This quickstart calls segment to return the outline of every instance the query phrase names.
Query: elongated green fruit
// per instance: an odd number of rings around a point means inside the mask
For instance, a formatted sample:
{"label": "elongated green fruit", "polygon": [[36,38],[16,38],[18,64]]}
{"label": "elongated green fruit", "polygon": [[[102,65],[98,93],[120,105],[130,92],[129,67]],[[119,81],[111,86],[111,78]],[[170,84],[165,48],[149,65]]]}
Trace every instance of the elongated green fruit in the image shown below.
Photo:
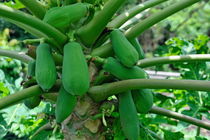
{"label": "elongated green fruit", "polygon": [[133,98],[136,108],[139,113],[148,113],[151,108],[152,108],[153,102],[153,94],[151,90],[149,89],[142,89],[140,90],[132,90],[132,94]]}
{"label": "elongated green fruit", "polygon": [[[132,94],[136,108],[139,113],[148,113],[151,108],[152,108],[153,102],[153,94],[151,90],[152,89],[144,89],[140,90],[131,90]],[[139,59],[144,59],[145,57],[145,55],[141,45],[140,44],[137,38],[133,39],[131,39],[129,40],[133,46],[134,46],[137,51],[139,55]]]}
{"label": "elongated green fruit", "polygon": [[137,63],[139,57],[138,53],[134,47],[132,45],[127,39],[122,32],[118,29],[114,30],[113,30],[110,35],[111,42],[113,47],[113,49],[117,57],[118,59],[119,57],[120,62],[124,65],[128,67],[131,67]]}
{"label": "elongated green fruit", "polygon": [[51,49],[49,45],[45,43],[43,43],[39,45],[36,50],[36,58],[35,75],[36,79],[39,86],[45,91],[47,91],[55,84],[56,80],[56,67],[51,53]]}
{"label": "elongated green fruit", "polygon": [[59,91],[59,93],[56,103],[55,114],[56,118],[56,122],[59,123],[63,122],[72,112],[75,106],[77,101],[76,97],[68,93],[63,87],[64,86],[62,86]]}
{"label": "elongated green fruit", "polygon": [[71,23],[79,20],[86,15],[87,15],[88,11],[87,5],[80,3],[70,5],[61,7],[56,7],[52,8],[46,12],[46,16],[45,14],[43,21],[48,23],[58,29],[63,32],[67,31]]}
{"label": "elongated green fruit", "polygon": [[108,23],[112,17],[116,12],[123,4],[126,0],[108,0],[110,1],[106,2],[102,10],[96,13],[95,14],[92,20],[87,24],[81,28],[77,31],[77,35],[80,39],[85,46],[86,44],[86,47],[91,47],[91,46],[97,39],[103,31]]}
{"label": "elongated green fruit", "polygon": [[130,42],[134,47],[138,53],[139,55],[139,59],[144,59],[145,57],[145,55],[143,49],[138,40],[138,38],[133,38],[135,39],[129,39]]}
{"label": "elongated green fruit", "polygon": [[138,140],[139,136],[139,122],[135,105],[134,104],[130,91],[127,92],[119,94],[119,108],[120,120],[123,132],[124,132],[124,134],[128,139],[129,140]]}
{"label": "elongated green fruit", "polygon": [[[136,66],[129,68],[125,67],[121,64],[115,59],[111,57],[110,56],[107,60],[107,62],[103,65],[103,69],[108,72],[109,72],[116,77],[122,80],[131,79],[145,79],[149,78],[146,72],[142,69]],[[143,89],[141,90],[137,90],[131,91],[134,99],[136,107],[137,107],[137,111],[140,113],[144,113],[148,112],[151,107],[152,107],[153,101],[153,95],[151,89]],[[145,99],[142,99],[143,97]],[[139,99],[140,97],[141,99]]]}
{"label": "elongated green fruit", "polygon": [[87,91],[89,88],[89,81],[90,83],[89,75],[88,66],[84,55],[82,51],[82,48],[79,43],[75,42],[69,42],[71,43],[67,43],[64,47],[63,70],[62,68],[62,82],[65,89],[65,90],[73,95],[82,95],[87,92]]}
{"label": "elongated green fruit", "polygon": [[115,59],[111,57],[109,57],[106,62],[103,66],[103,69],[108,72],[109,72],[116,77],[122,80],[131,79],[137,79],[144,78],[148,78],[148,76],[146,72],[142,69],[140,67],[134,66],[132,68],[128,68],[124,66],[118,61]]}
{"label": "elongated green fruit", "polygon": [[16,10],[7,6],[0,4],[0,15],[3,19],[4,18],[10,22],[15,24],[26,30],[34,35],[35,35],[42,38],[43,37],[49,41],[49,42],[53,43],[56,47],[60,47],[61,46],[66,42],[67,38],[66,36],[56,29],[48,24],[30,15],[20,11],[21,10]]}
{"label": "elongated green fruit", "polygon": [[33,60],[29,62],[28,65],[28,70],[27,75],[28,77],[32,77],[35,76],[35,67],[36,63],[35,60]]}
{"label": "elongated green fruit", "polygon": [[25,100],[24,99],[24,104],[27,108],[32,109],[36,107],[40,104],[41,100],[40,96],[34,96],[29,98]]}

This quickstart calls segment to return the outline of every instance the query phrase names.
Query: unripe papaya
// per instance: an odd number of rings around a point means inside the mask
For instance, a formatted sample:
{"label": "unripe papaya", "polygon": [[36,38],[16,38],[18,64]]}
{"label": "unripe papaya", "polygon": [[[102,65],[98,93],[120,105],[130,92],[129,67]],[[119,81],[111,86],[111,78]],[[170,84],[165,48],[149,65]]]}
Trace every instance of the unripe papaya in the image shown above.
{"label": "unripe papaya", "polygon": [[67,43],[64,47],[63,67],[62,72],[62,82],[65,89],[65,90],[73,95],[82,95],[88,91],[90,82],[89,75],[88,66],[84,55],[82,49],[82,48],[79,43],[75,42],[69,42],[71,43]]}
{"label": "unripe papaya", "polygon": [[145,55],[142,47],[139,42],[137,38],[133,38],[135,39],[129,39],[130,42],[134,47],[138,53],[139,55],[139,59],[144,59],[145,57]]}
{"label": "unripe papaya", "polygon": [[59,123],[63,122],[72,112],[76,104],[77,100],[75,96],[68,93],[63,87],[64,86],[62,86],[59,91],[59,93],[56,103],[55,114],[56,118],[56,122]]}
{"label": "unripe papaya", "polygon": [[136,108],[139,113],[148,113],[148,112],[151,108],[153,104],[153,94],[151,90],[152,89],[143,89],[139,90],[132,90],[132,95]]}
{"label": "unripe papaya", "polygon": [[67,31],[67,30],[70,26],[71,23],[79,20],[83,17],[88,13],[88,8],[86,4],[78,3],[74,4],[61,7],[56,7],[52,8],[46,12],[46,13],[44,17],[43,21],[53,26],[63,32]]}
{"label": "unripe papaya", "polygon": [[116,29],[111,32],[110,37],[113,49],[117,57],[123,65],[128,66],[126,67],[131,67],[136,64],[139,58],[138,52],[136,50],[132,45],[127,39],[124,35],[119,29]]}
{"label": "unripe papaya", "polygon": [[144,70],[137,66],[133,66],[132,68],[128,68],[123,65],[118,61],[115,59],[111,57],[108,57],[106,61],[104,65],[103,64],[103,69],[108,72],[109,72],[116,77],[122,80],[131,79],[137,79],[144,78],[148,78],[148,76],[146,72]]}
{"label": "unripe papaya", "polygon": [[36,64],[35,60],[33,60],[28,63],[28,67],[27,76],[30,77],[34,77],[35,75],[35,64]]}
{"label": "unripe papaya", "polygon": [[119,96],[119,108],[120,120],[123,132],[124,132],[124,134],[128,139],[129,140],[138,140],[139,136],[139,122],[135,105],[134,104],[130,91],[126,91],[128,92],[120,93]]}
{"label": "unripe papaya", "polygon": [[49,45],[45,43],[43,43],[39,45],[36,50],[36,58],[35,75],[36,79],[39,86],[45,91],[47,91],[55,84],[56,80],[56,67],[54,62],[53,57],[51,53],[51,49]]}
{"label": "unripe papaya", "polygon": [[[103,66],[103,69],[108,72],[109,72],[116,77],[121,80],[134,79],[145,79],[149,78],[148,74],[142,69],[140,67],[134,66],[132,68],[128,68],[124,66],[115,59],[111,57],[109,57],[106,62]],[[133,90],[131,91],[134,99],[135,105],[136,103],[137,111],[140,113],[147,113],[152,106],[153,102],[153,95],[151,89],[143,89],[141,90]]]}
{"label": "unripe papaya", "polygon": [[24,100],[24,103],[27,108],[32,109],[36,107],[40,104],[41,100],[40,96],[34,96],[32,97],[31,97],[27,99]]}

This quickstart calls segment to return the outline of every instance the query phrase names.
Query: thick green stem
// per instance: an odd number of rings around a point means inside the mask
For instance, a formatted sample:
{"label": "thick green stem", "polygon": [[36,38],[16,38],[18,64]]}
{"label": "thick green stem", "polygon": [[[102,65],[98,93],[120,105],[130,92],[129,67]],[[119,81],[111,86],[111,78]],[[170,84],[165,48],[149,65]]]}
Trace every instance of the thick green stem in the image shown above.
{"label": "thick green stem", "polygon": [[205,121],[200,120],[193,118],[192,117],[177,113],[178,112],[175,112],[168,110],[158,107],[153,106],[151,110],[149,111],[152,113],[153,113],[166,116],[169,117],[179,120],[190,123],[191,124],[204,128],[210,130],[210,123],[209,123]]}
{"label": "thick green stem", "polygon": [[107,23],[109,22],[112,17],[116,12],[122,5],[125,1],[126,0],[109,0],[104,6],[102,10],[95,14],[93,18],[89,23],[78,30],[77,33],[78,36],[82,42],[82,43],[86,45],[86,47],[91,47],[91,46],[97,39],[106,27]]}
{"label": "thick green stem", "polygon": [[[21,101],[25,99],[33,96],[37,96],[43,94],[45,94],[38,85],[34,85],[36,86],[32,86],[28,88],[26,88],[13,94],[11,94],[8,96],[4,97],[0,99],[0,109],[3,109],[12,105],[14,105],[21,102]],[[57,92],[61,84],[61,81],[59,80],[58,79],[56,83],[53,87],[49,92],[55,93],[56,90]]]}
{"label": "thick green stem", "polygon": [[86,55],[85,58],[86,56],[86,60],[94,62],[101,64],[104,64],[106,59],[104,59],[100,57],[96,56]]}
{"label": "thick green stem", "polygon": [[125,32],[126,36],[126,37],[131,38],[135,38],[137,37],[143,32],[152,26],[166,18],[189,6],[197,2],[202,1],[200,0],[181,0],[181,1],[174,4],[170,6],[169,6],[161,11],[154,14],[144,20],[143,20],[132,27]]}
{"label": "thick green stem", "polygon": [[132,79],[130,80],[126,80],[115,82],[110,83],[91,87],[88,92],[89,92],[89,96],[98,102],[104,100],[113,95],[121,93],[129,90],[138,89],[146,89],[144,88],[153,89],[176,89],[187,90],[206,91],[210,91],[210,81],[192,80],[179,80],[159,79]]}
{"label": "thick green stem", "polygon": [[46,11],[45,7],[39,2],[36,0],[18,0],[24,5],[25,5],[28,10],[33,14],[40,19],[43,19],[44,15],[45,15]]}
{"label": "thick green stem", "polygon": [[168,1],[169,0],[151,0],[147,1],[143,3],[141,3],[127,11],[126,11],[118,16],[107,25],[108,28],[118,28],[125,23],[125,22],[139,13],[151,7],[153,7],[161,3]]}
{"label": "thick green stem", "polygon": [[43,38],[40,38],[36,39],[27,39],[23,40],[23,43],[26,44],[31,44],[36,43],[45,42],[45,39]]}
{"label": "thick green stem", "polygon": [[10,106],[20,102],[21,101],[27,98],[34,96],[40,95],[44,92],[38,87],[40,86],[35,85],[37,86],[33,86],[22,90],[14,94],[12,94],[8,96],[4,97],[0,99],[0,109],[2,109]]}
{"label": "thick green stem", "polygon": [[169,64],[177,62],[186,62],[203,61],[210,61],[210,54],[194,54],[196,55],[191,55],[179,56],[175,56],[159,57],[150,58],[139,60],[140,61],[136,64],[139,66],[143,68],[148,67],[164,64]]}
{"label": "thick green stem", "polygon": [[21,61],[25,63],[28,63],[32,60],[34,59],[24,54],[22,53],[24,52],[19,52],[8,50],[4,50],[0,49],[0,56],[3,56],[13,58]]}
{"label": "thick green stem", "polygon": [[[0,17],[2,17],[19,26],[27,30],[29,32],[36,35],[40,35],[37,37],[41,38],[44,37],[48,37],[47,40],[51,40],[53,39],[58,45],[57,47],[61,48],[66,41],[67,39],[67,37],[62,33],[58,30],[52,26],[30,15],[25,13],[11,8],[2,4],[0,4]],[[21,26],[26,26],[24,27]]]}
{"label": "thick green stem", "polygon": [[111,44],[111,42],[107,43],[106,43],[99,47],[94,49],[93,50],[91,53],[91,55],[95,56],[104,57],[102,58],[108,57],[114,54]]}

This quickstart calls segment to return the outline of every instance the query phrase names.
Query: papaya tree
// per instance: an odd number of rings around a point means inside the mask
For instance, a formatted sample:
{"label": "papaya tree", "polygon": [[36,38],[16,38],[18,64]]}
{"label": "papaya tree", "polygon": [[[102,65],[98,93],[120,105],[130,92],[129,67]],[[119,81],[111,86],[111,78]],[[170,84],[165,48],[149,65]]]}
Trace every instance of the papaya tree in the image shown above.
{"label": "papaya tree", "polygon": [[[28,65],[28,77],[23,84],[24,89],[0,99],[0,110],[16,104],[24,102],[27,107],[31,109],[39,105],[40,101],[50,101],[55,107],[54,117],[51,118],[48,123],[40,128],[30,138],[35,139],[40,132],[46,129],[51,129],[55,132],[59,130],[63,134],[64,139],[83,140],[125,139],[132,140],[145,139],[145,136],[149,134],[156,139],[162,139],[158,135],[143,126],[144,120],[139,119],[138,115],[143,114],[152,113],[165,116],[179,120],[210,130],[210,124],[201,120],[175,112],[158,107],[153,104],[153,98],[154,94],[152,89],[177,89],[199,91],[210,91],[210,82],[205,80],[187,80],[151,79],[144,68],[176,62],[210,61],[210,55],[206,54],[199,54],[179,56],[163,57],[145,58],[144,51],[137,39],[145,31],[149,29],[157,23],[178,12],[194,4],[201,2],[203,0],[181,0],[172,4],[158,12],[153,14],[146,18],[137,22],[129,22],[129,29],[122,28],[124,24],[138,14],[148,9],[168,1],[169,0],[149,0],[134,6],[127,10],[121,9],[128,1],[124,0],[64,0],[60,1],[52,0],[43,1],[29,0],[19,0],[26,8],[28,12],[14,9],[3,4],[0,4],[0,17],[18,26],[36,37],[36,39],[30,39],[24,40],[24,43],[33,45],[33,47],[28,47],[28,54],[20,54],[17,52],[0,49],[0,55],[20,60]],[[107,125],[111,126],[118,122],[122,133],[119,137],[111,133],[117,133],[112,127],[108,129]],[[135,1],[128,2],[135,3]]]}

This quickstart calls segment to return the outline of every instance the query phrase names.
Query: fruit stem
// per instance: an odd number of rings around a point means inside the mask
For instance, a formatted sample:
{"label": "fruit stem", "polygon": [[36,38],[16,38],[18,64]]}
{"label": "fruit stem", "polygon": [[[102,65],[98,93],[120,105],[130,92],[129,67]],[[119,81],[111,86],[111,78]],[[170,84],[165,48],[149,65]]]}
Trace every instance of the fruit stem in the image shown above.
{"label": "fruit stem", "polygon": [[131,80],[126,80],[115,82],[105,84],[91,87],[88,92],[90,97],[97,102],[103,101],[104,100],[113,95],[119,94],[126,91],[136,89],[147,89],[145,88],[152,89],[175,89],[186,90],[205,91],[210,91],[210,81],[194,80],[186,80],[158,79],[129,79]]}
{"label": "fruit stem", "polygon": [[142,12],[147,9],[155,6],[161,3],[168,1],[169,0],[149,0],[151,1],[146,1],[137,5],[134,7],[128,10],[127,10],[123,13],[118,16],[110,22],[107,26],[107,28],[118,28],[124,24],[124,23],[136,15]]}
{"label": "fruit stem", "polygon": [[159,65],[165,64],[169,64],[179,62],[186,62],[203,61],[210,61],[210,54],[195,54],[193,55],[176,56],[172,56],[162,57],[158,57],[143,59],[138,61],[137,65],[141,67],[142,68],[154,66]]}
{"label": "fruit stem", "polygon": [[[37,37],[41,38],[44,37],[52,42],[53,42],[54,40],[54,44],[57,44],[58,49],[62,51],[62,47],[67,40],[67,39],[66,35],[65,35],[58,30],[52,26],[30,15],[15,9],[9,7],[2,4],[0,4],[0,16],[4,18],[10,22],[15,24],[19,26],[24,29],[33,34],[38,35]],[[53,41],[52,40],[53,38]]]}
{"label": "fruit stem", "polygon": [[176,112],[164,109],[159,107],[153,106],[150,111],[152,113],[153,113],[166,116],[172,118],[182,121],[187,122],[194,125],[210,130],[210,123],[208,123],[208,122],[196,119],[189,116],[183,115],[185,114],[180,114]]}
{"label": "fruit stem", "polygon": [[[3,109],[12,105],[14,105],[25,99],[33,96],[37,96],[43,94],[44,94],[40,87],[37,85],[33,86],[32,86],[28,88],[26,88],[13,94],[11,94],[7,96],[0,99],[0,109]],[[61,81],[58,80],[52,89],[52,90],[57,91],[59,89]]]}
{"label": "fruit stem", "polygon": [[130,28],[125,32],[126,37],[129,38],[134,38],[138,37],[141,33],[148,29],[157,23],[161,21],[183,9],[196,3],[197,2],[202,1],[200,0],[183,0],[181,1],[176,3],[170,6],[169,6],[161,11],[154,14],[144,20],[143,20]]}
{"label": "fruit stem", "polygon": [[23,54],[23,52],[18,52],[10,50],[8,50],[0,49],[0,55],[3,56],[12,58],[22,61],[20,62],[28,63],[34,59],[32,58],[27,55]]}

